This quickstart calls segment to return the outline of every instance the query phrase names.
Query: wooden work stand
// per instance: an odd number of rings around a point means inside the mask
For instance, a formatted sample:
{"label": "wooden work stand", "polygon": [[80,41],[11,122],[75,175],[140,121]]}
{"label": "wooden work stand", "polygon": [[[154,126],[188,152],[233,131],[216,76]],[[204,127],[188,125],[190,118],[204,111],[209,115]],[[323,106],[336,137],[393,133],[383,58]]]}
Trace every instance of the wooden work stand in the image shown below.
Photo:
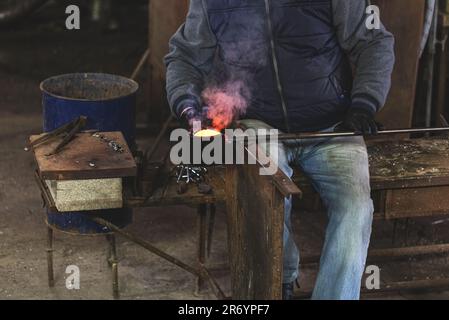
{"label": "wooden work stand", "polygon": [[[204,288],[206,284],[210,285],[217,297],[224,300],[225,296],[204,265],[209,252],[215,218],[215,204],[225,201],[224,178],[224,168],[214,167],[208,168],[207,183],[213,188],[209,194],[202,194],[195,185],[189,185],[185,193],[179,194],[176,179],[172,174],[171,168],[156,168],[145,165],[140,152],[136,152],[135,157],[131,154],[121,133],[100,133],[117,141],[125,148],[124,152],[116,152],[109,150],[110,146],[97,138],[91,133],[80,133],[56,155],[48,155],[63,138],[58,138],[42,145],[33,147],[37,168],[35,177],[42,194],[46,207],[53,212],[59,212],[53,195],[46,181],[48,180],[63,181],[67,180],[80,181],[88,179],[107,179],[121,177],[127,179],[123,181],[123,208],[130,208],[168,206],[177,205],[196,206],[198,215],[198,266],[191,266],[168,254],[136,235],[130,233],[97,216],[94,211],[90,213],[90,219],[108,229],[107,237],[110,243],[110,255],[108,259],[112,268],[113,276],[112,290],[114,298],[119,298],[118,271],[118,260],[116,256],[115,234],[123,236],[169,262],[174,264],[197,277],[197,290]],[[54,228],[49,226],[47,255],[48,265],[48,279],[50,288],[54,285],[53,266],[53,234]],[[29,141],[33,142],[42,136],[32,136]],[[140,175],[133,177],[138,171]],[[156,176],[151,173],[157,171]]]}

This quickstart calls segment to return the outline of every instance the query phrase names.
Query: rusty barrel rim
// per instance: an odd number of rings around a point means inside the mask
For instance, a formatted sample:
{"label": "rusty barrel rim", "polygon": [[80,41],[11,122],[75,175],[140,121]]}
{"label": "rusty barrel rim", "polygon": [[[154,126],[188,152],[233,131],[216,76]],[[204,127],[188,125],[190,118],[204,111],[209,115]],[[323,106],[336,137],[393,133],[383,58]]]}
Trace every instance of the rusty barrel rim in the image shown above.
{"label": "rusty barrel rim", "polygon": [[[40,84],[40,90],[45,94],[63,100],[87,102],[96,102],[109,101],[128,97],[136,94],[139,89],[139,84],[133,80],[122,76],[105,73],[70,73],[50,77],[44,80]],[[105,97],[83,97],[82,95],[72,96],[62,92],[66,87],[62,88],[58,88],[58,85],[72,81],[74,86],[84,83],[93,87],[93,85],[88,83],[93,80],[97,80],[99,84],[104,86],[116,84],[119,90],[116,93],[114,92],[105,93]]]}

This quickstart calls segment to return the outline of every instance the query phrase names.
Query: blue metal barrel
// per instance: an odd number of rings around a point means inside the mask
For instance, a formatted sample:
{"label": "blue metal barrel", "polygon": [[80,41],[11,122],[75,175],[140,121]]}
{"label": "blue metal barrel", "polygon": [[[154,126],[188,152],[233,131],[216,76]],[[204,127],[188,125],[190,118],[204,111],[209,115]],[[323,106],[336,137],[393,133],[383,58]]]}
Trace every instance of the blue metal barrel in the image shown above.
{"label": "blue metal barrel", "polygon": [[[136,95],[138,84],[132,80],[115,75],[92,73],[81,73],[79,74],[67,74],[50,78],[42,82],[40,86],[43,96],[42,102],[43,108],[43,126],[44,132],[48,132],[72,121],[80,116],[86,116],[88,120],[86,130],[93,129],[103,131],[121,131],[132,151],[135,147],[135,135]],[[132,221],[132,209],[116,209],[87,212],[73,212],[67,213],[47,212],[47,221],[49,225],[63,231],[79,234],[98,234],[109,233],[108,229],[91,221],[87,216],[95,215],[111,222],[120,227],[124,227]]]}

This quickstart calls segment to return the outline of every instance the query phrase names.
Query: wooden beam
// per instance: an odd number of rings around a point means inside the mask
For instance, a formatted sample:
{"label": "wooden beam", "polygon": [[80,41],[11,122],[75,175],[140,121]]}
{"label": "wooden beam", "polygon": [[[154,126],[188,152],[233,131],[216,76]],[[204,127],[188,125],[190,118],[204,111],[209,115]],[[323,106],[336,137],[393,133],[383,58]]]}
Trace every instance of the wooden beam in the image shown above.
{"label": "wooden beam", "polygon": [[274,300],[282,298],[283,241],[285,197],[292,195],[299,194],[300,190],[279,170],[273,175],[260,175],[261,163],[265,163],[259,158],[258,165],[235,165],[226,167],[226,192],[227,200],[228,244],[230,260],[233,299],[244,300]]}

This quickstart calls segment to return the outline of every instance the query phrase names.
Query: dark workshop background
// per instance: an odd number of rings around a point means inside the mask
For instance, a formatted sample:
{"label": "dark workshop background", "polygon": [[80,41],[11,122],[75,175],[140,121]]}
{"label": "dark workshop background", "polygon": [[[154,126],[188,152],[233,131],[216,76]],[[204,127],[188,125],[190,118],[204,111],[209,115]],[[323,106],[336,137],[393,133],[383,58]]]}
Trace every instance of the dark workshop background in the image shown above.
{"label": "dark workshop background", "polygon": [[[146,145],[158,131],[168,115],[164,89],[165,68],[162,60],[168,49],[168,39],[184,20],[189,0],[158,0],[102,1],[104,6],[97,13],[100,19],[94,20],[94,1],[51,1],[32,14],[7,24],[0,23],[0,299],[24,298],[29,299],[101,299],[110,297],[110,283],[107,265],[99,253],[106,251],[106,244],[99,240],[81,237],[61,237],[56,240],[59,282],[63,283],[63,266],[74,262],[83,268],[83,289],[78,292],[69,292],[62,287],[50,291],[46,285],[45,226],[41,199],[33,178],[33,160],[23,149],[28,136],[41,132],[41,95],[38,83],[52,75],[75,72],[103,72],[130,76],[144,53],[150,48],[149,62],[136,79],[141,87],[138,97],[138,122],[139,143]],[[378,117],[389,128],[432,125],[446,125],[445,119],[449,119],[449,98],[447,94],[448,46],[446,40],[427,47],[420,59],[418,50],[424,28],[425,0],[374,0],[381,8],[381,19],[395,35],[397,61],[393,78],[393,87],[387,104]],[[175,299],[194,298],[195,279],[145,252],[132,244],[121,239],[120,243],[122,295],[125,299],[164,298]],[[150,216],[137,209],[132,230],[145,235],[147,240],[188,262],[194,263],[196,246],[195,211],[189,208],[162,209],[153,209]],[[411,260],[385,269],[390,278],[436,275],[449,271],[441,271],[441,267],[447,265],[447,258],[442,258],[423,265]],[[443,241],[439,236],[449,233],[436,231],[448,229],[447,221],[434,226],[430,220],[411,222],[408,241]],[[294,217],[296,224],[301,219],[299,236],[301,241],[315,239],[325,220],[312,214]],[[218,217],[216,238],[211,258],[219,262],[226,261],[226,233],[223,214]],[[81,30],[68,31],[65,27],[65,7],[75,3],[81,7]],[[440,1],[438,39],[446,39],[449,28],[449,1]],[[386,224],[373,235],[376,244],[388,243],[392,225]],[[321,239],[317,243],[301,246],[304,251],[317,252]],[[13,1],[0,0],[0,10]],[[400,300],[406,296],[394,296]]]}

